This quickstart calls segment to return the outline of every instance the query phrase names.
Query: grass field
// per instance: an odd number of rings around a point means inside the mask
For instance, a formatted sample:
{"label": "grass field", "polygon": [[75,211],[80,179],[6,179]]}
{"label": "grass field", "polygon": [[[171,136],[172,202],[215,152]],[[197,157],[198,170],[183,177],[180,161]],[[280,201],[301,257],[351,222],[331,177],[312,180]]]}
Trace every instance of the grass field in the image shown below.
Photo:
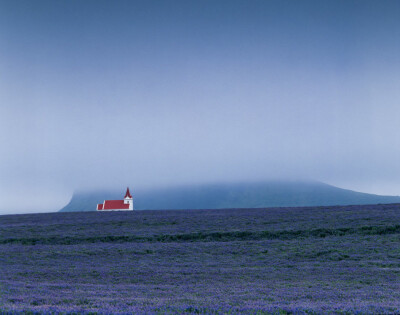
{"label": "grass field", "polygon": [[0,308],[1,312],[75,313],[135,313],[204,314],[324,313],[328,312],[349,313],[400,313],[400,204],[387,205],[332,207],[251,209],[168,211],[145,211],[104,213],[88,212],[18,215],[0,216]]}

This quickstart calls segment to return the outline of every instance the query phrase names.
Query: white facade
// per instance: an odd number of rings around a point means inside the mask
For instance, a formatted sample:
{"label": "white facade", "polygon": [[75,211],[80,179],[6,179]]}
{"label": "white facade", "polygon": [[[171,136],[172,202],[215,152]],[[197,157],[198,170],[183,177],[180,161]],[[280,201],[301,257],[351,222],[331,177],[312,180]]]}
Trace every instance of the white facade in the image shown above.
{"label": "white facade", "polygon": [[[127,210],[134,210],[133,205],[133,199],[132,197],[128,198],[130,197],[125,197],[124,200],[124,204],[129,204],[129,209]],[[127,209],[122,209],[125,210]]]}

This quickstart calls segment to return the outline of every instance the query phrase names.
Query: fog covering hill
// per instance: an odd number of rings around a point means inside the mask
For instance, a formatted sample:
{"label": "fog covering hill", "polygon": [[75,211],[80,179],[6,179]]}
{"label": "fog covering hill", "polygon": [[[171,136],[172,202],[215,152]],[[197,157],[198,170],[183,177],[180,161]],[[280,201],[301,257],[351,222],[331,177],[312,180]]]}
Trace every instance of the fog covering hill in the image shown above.
{"label": "fog covering hill", "polygon": [[[246,183],[224,184],[213,184],[191,185],[158,189],[137,191],[131,186],[131,192],[134,199],[134,206],[136,210],[177,209],[207,209],[240,208],[279,207],[306,206],[353,205],[388,203],[400,203],[400,196],[384,196],[362,193],[343,189],[319,182],[302,182],[273,181],[269,182]],[[122,199],[126,188],[122,186],[120,191],[79,191],[74,194],[69,204],[59,211],[65,212],[72,211],[95,211],[97,203],[102,203],[104,199]]]}

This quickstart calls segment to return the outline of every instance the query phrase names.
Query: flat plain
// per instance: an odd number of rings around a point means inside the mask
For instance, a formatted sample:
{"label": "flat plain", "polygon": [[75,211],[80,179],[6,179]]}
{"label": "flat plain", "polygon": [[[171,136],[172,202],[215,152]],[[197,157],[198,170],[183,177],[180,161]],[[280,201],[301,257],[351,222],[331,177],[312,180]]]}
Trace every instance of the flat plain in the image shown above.
{"label": "flat plain", "polygon": [[14,215],[0,215],[0,310],[4,313],[23,313],[160,314],[188,314],[351,313],[400,313],[400,204],[357,206],[249,209],[112,212],[108,213],[85,212]]}

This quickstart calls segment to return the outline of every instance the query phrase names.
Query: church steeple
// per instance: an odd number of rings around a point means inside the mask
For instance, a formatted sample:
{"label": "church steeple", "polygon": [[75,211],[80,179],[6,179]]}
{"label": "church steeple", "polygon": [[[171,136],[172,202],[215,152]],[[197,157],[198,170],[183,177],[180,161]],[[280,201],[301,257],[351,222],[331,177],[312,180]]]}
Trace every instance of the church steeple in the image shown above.
{"label": "church steeple", "polygon": [[127,187],[126,193],[124,198],[132,198],[131,193],[130,195],[129,187]]}
{"label": "church steeple", "polygon": [[133,206],[133,199],[131,194],[129,190],[129,187],[127,187],[126,193],[124,199],[124,204],[129,204],[129,210],[133,210],[134,209]]}

